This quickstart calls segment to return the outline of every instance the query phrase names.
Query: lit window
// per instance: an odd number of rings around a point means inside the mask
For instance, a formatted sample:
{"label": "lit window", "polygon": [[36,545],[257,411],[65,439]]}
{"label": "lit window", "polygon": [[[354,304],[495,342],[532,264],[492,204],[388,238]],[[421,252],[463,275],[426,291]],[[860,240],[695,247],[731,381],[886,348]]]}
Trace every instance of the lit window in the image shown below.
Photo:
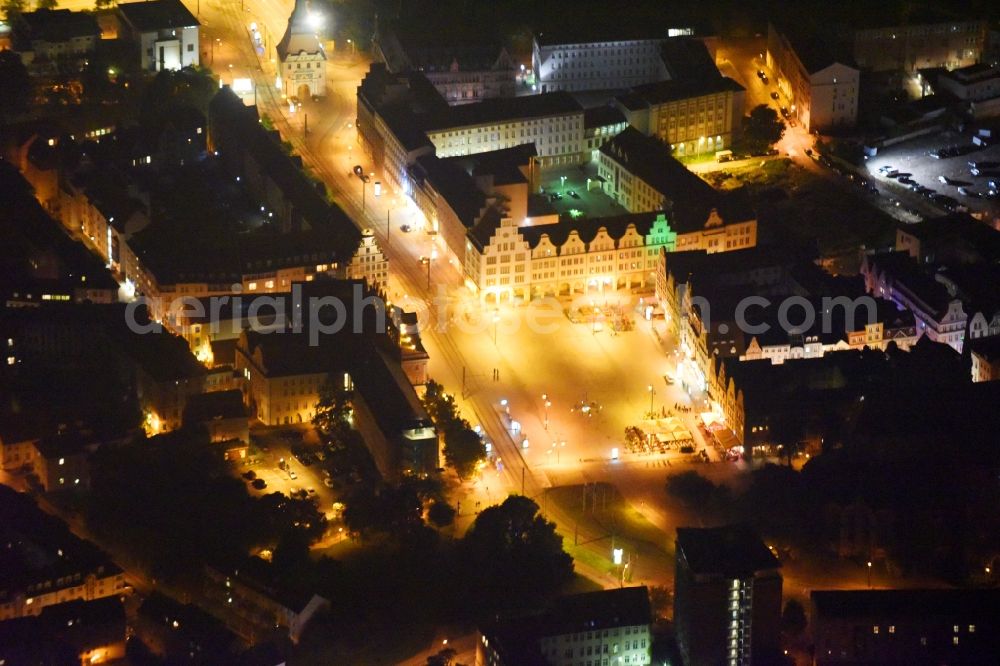
{"label": "lit window", "polygon": [[59,458],[58,463],[60,465],[64,465],[65,461],[65,459],[63,458]]}
{"label": "lit window", "polygon": [[873,634],[879,634],[879,627],[880,626],[877,625],[873,626]]}
{"label": "lit window", "polygon": [[888,629],[888,630],[890,634],[894,634],[895,632],[895,627],[894,625],[890,625]]}
{"label": "lit window", "polygon": [[972,625],[969,625],[968,630],[969,633],[975,633],[976,628],[974,624],[970,624]]}
{"label": "lit window", "polygon": [[953,645],[958,645],[959,643],[959,637],[957,636],[953,636]]}

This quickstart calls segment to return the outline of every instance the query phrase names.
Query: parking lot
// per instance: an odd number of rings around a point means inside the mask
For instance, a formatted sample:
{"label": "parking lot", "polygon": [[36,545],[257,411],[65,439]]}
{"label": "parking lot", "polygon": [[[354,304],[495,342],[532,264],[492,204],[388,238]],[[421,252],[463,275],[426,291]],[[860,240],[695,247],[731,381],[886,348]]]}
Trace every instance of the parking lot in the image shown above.
{"label": "parking lot", "polygon": [[[907,188],[906,181],[899,183],[899,177],[907,178],[937,193],[951,198],[973,215],[989,220],[996,220],[1000,214],[1000,198],[989,195],[988,181],[1000,178],[996,175],[972,176],[969,162],[1000,162],[1000,145],[994,145],[984,148],[975,147],[964,154],[937,159],[929,154],[946,146],[970,146],[974,135],[972,130],[961,133],[949,130],[918,138],[879,150],[878,155],[867,160],[867,168],[884,192],[907,200],[922,196]],[[879,172],[879,168],[890,167],[901,174],[893,179]],[[932,200],[925,194],[923,199],[934,204],[946,213],[948,206]],[[945,178],[947,182],[941,182],[940,178]]]}
{"label": "parking lot", "polygon": [[[274,492],[279,492],[289,496],[304,493],[303,497],[315,497],[320,509],[330,517],[336,499],[332,489],[326,484],[320,461],[306,457],[307,466],[295,455],[292,449],[307,448],[316,451],[315,433],[310,426],[286,426],[273,428],[256,425],[251,431],[252,447],[250,460],[237,467],[241,476],[251,470],[256,478],[263,480],[266,485],[263,489],[254,488],[251,492],[262,495]],[[248,488],[252,487],[248,478]]]}
{"label": "parking lot", "polygon": [[543,190],[543,195],[551,206],[561,215],[579,216],[584,215],[590,218],[607,217],[627,214],[627,210],[601,191],[601,184],[597,179],[597,170],[594,164],[581,165],[547,171],[542,175],[540,184]]}

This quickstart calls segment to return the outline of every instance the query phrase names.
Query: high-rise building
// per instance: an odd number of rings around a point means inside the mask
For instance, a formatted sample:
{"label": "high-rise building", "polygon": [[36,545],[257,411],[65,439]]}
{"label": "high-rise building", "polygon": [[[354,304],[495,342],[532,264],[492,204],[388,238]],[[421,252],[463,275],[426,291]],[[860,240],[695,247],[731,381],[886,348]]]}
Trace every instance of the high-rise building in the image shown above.
{"label": "high-rise building", "polygon": [[728,666],[748,666],[766,663],[779,650],[782,579],[778,571],[780,564],[768,548],[749,527],[738,525],[713,528],[677,528],[674,613],[677,641],[685,664],[724,664]]}

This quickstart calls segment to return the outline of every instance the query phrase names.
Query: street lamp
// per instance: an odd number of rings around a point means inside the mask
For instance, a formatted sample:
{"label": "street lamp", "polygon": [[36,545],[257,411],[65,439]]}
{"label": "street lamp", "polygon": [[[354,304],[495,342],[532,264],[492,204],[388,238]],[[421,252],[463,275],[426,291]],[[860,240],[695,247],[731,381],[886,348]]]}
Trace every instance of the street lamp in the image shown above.
{"label": "street lamp", "polygon": [[867,565],[867,576],[868,588],[871,589],[871,578],[872,562],[868,560]]}
{"label": "street lamp", "polygon": [[654,418],[653,417],[653,406],[655,393],[655,389],[652,385],[648,385],[647,389],[650,395],[650,406],[649,411],[650,419]]}
{"label": "street lamp", "polygon": [[564,175],[560,176],[561,183],[561,187],[564,188],[565,186],[566,177],[567,176]]}
{"label": "street lamp", "polygon": [[430,279],[431,263],[433,259],[433,256],[426,256],[420,258],[420,263],[426,266],[427,273],[426,274],[426,287],[429,292],[430,288]]}
{"label": "street lamp", "polygon": [[547,395],[543,393],[542,398],[544,402],[545,413],[544,422],[544,427],[547,431],[549,424],[548,408],[551,406],[551,401],[548,400]]}
{"label": "street lamp", "polygon": [[495,307],[492,315],[493,329],[493,340],[496,347],[497,344],[497,334],[498,324],[500,320],[499,309]]}

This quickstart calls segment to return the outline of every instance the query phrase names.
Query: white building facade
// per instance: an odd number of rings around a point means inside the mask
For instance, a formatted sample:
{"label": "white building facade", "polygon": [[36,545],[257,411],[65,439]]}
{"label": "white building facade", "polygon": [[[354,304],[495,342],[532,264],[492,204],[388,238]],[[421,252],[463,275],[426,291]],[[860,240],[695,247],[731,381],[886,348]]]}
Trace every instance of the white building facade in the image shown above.
{"label": "white building facade", "polygon": [[550,42],[544,33],[535,36],[533,42],[532,64],[538,92],[598,90],[622,89],[669,78],[661,53],[662,39],[646,39],[566,43]]}
{"label": "white building facade", "polygon": [[277,45],[276,50],[279,66],[279,86],[287,98],[296,97],[301,100],[311,97],[321,97],[325,95],[326,73],[326,55],[305,3],[296,0],[285,34]]}
{"label": "white building facade", "polygon": [[154,0],[149,2],[134,2],[117,5],[123,31],[139,46],[140,66],[142,70],[154,72],[179,69],[200,64],[199,35],[200,23],[179,0]]}

